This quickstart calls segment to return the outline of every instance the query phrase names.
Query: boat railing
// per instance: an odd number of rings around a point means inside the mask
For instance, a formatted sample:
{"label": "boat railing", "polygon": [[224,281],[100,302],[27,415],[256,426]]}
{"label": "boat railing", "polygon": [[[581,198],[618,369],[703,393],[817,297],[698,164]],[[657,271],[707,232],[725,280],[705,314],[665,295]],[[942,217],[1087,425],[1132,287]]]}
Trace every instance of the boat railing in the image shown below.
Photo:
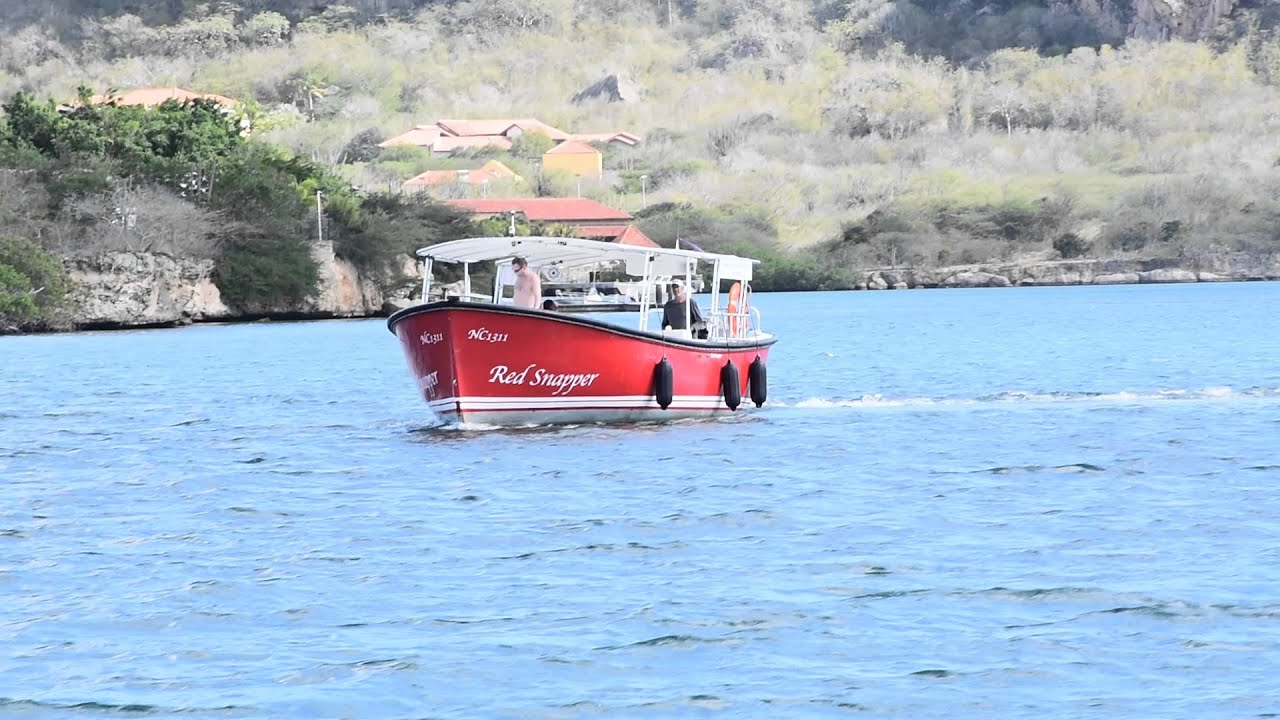
{"label": "boat railing", "polygon": [[736,340],[752,338],[761,332],[761,317],[758,308],[751,307],[743,310],[731,312],[725,309],[717,309],[713,310],[708,326],[709,340]]}

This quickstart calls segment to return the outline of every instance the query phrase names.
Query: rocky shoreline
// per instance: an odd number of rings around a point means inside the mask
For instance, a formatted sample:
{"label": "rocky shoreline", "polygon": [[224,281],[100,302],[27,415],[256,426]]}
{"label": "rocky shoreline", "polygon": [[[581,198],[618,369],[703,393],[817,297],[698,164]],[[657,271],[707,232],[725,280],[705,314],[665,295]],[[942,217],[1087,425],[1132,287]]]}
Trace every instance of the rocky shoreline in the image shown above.
{"label": "rocky shoreline", "polygon": [[[40,329],[46,331],[102,330],[184,326],[192,323],[383,317],[415,302],[413,295],[420,283],[419,266],[406,255],[393,278],[366,278],[351,263],[335,257],[327,243],[312,250],[321,272],[318,293],[300,307],[276,308],[252,314],[235,312],[224,303],[215,281],[213,261],[142,253],[113,253],[96,258],[71,260],[67,267],[73,289],[69,298],[70,310],[53,326]],[[1120,260],[1061,260],[923,268],[874,269],[861,271],[855,289],[975,288],[1255,281],[1280,279],[1280,254],[1221,253],[1194,257]],[[24,328],[0,328],[0,333],[24,332]]]}
{"label": "rocky shoreline", "polygon": [[1178,258],[1087,260],[1061,260],[923,268],[865,270],[856,285],[856,289],[877,290],[927,288],[965,288],[1031,286],[1063,286],[1280,280],[1280,254],[1220,253]]}
{"label": "rocky shoreline", "polygon": [[72,290],[67,298],[70,309],[49,331],[100,330],[180,326],[204,322],[357,318],[381,316],[412,303],[410,297],[420,281],[420,272],[413,259],[405,255],[393,278],[367,278],[351,262],[335,257],[331,243],[314,246],[312,253],[319,270],[318,292],[299,307],[268,308],[251,314],[235,311],[224,303],[215,280],[215,264],[209,259],[177,258],[168,255],[144,253],[112,253],[94,258],[76,258],[66,264]]}

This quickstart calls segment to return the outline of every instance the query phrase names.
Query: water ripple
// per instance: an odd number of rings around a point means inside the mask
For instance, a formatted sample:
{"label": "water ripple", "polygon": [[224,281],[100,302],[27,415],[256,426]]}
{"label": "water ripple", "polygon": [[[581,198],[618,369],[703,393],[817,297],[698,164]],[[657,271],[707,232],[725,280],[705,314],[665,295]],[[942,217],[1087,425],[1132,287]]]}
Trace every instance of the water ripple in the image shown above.
{"label": "water ripple", "polygon": [[761,296],[783,338],[770,356],[770,401],[762,410],[725,422],[501,429],[435,426],[405,374],[400,349],[381,321],[200,326],[168,331],[0,338],[0,648],[0,714],[34,718],[154,716],[312,718],[832,717],[853,714],[901,717],[1089,719],[1176,717],[1223,720],[1280,713],[1270,659],[1280,655],[1280,612],[1272,580],[1280,561],[1275,430],[1280,388],[1280,284]]}

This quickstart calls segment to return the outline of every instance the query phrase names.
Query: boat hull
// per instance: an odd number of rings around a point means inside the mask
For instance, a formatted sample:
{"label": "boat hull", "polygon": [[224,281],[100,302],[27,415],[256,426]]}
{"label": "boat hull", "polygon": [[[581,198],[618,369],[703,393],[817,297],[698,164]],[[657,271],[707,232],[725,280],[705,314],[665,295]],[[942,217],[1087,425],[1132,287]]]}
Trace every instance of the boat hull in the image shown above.
{"label": "boat hull", "polygon": [[[658,421],[726,416],[736,413],[726,405],[721,381],[722,369],[729,362],[737,368],[741,413],[749,406],[749,367],[757,358],[765,362],[774,338],[718,344],[666,338],[578,316],[484,304],[442,301],[400,311],[390,318],[387,326],[397,335],[421,396],[440,420],[502,426],[538,424]],[[661,408],[655,395],[655,366],[665,358],[672,365],[673,397],[668,408]]]}

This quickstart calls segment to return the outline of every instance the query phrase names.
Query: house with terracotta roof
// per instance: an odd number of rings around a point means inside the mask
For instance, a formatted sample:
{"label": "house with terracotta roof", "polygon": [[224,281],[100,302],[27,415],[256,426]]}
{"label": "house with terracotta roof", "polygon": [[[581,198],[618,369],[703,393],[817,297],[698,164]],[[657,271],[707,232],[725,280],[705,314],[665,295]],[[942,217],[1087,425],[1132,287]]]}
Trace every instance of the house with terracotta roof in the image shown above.
{"label": "house with terracotta roof", "polygon": [[539,132],[555,140],[565,140],[569,134],[533,118],[457,120],[453,119],[440,120],[431,125],[417,125],[405,132],[384,141],[378,145],[383,148],[399,145],[412,145],[424,148],[439,154],[450,154],[458,150],[491,146],[508,151],[512,146],[512,142],[526,132]]}
{"label": "house with terracotta roof", "polygon": [[590,142],[619,143],[630,146],[639,142],[638,136],[625,132],[594,133],[585,135],[575,135],[549,125],[535,118],[498,118],[494,119],[444,119],[428,125],[416,125],[408,130],[383,141],[379,146],[385,148],[400,145],[409,145],[423,148],[439,154],[450,154],[459,150],[483,147],[495,147],[501,150],[510,150],[513,142],[526,132],[542,133],[557,143],[572,140]]}
{"label": "house with terracotta roof", "polygon": [[603,175],[603,155],[593,146],[581,141],[569,140],[561,143],[544,153],[542,160],[542,168],[549,172],[561,172],[571,175],[576,175],[599,181]]}
{"label": "house with terracotta roof", "polygon": [[501,136],[513,140],[525,132],[535,132],[543,134],[556,141],[569,140],[569,134],[533,118],[517,118],[515,119],[487,119],[473,120],[449,119],[437,121],[437,125],[447,134],[459,137]]}
{"label": "house with terracotta roof", "polygon": [[112,104],[120,106],[132,106],[155,107],[168,101],[187,102],[198,99],[210,100],[226,107],[231,108],[238,106],[238,101],[224,96],[210,93],[199,93],[176,87],[165,87],[161,88],[142,88],[119,93],[115,92],[91,96],[91,104]]}
{"label": "house with terracotta roof", "polygon": [[636,226],[629,224],[625,225],[613,225],[581,226],[576,228],[576,237],[608,241],[620,244],[648,247],[658,247],[657,243],[653,241]]}
{"label": "house with terracotta roof", "polygon": [[596,133],[574,134],[568,139],[588,143],[600,143],[604,144],[615,143],[628,146],[634,146],[638,144],[640,140],[639,136],[626,132],[608,132],[604,133]]}
{"label": "house with terracotta roof", "polygon": [[524,183],[523,178],[504,164],[496,160],[490,160],[480,167],[474,169],[430,170],[413,177],[401,185],[404,190],[423,190],[431,186],[453,185],[482,186],[486,184],[494,185],[500,182]]}
{"label": "house with terracotta roof", "polygon": [[550,225],[564,225],[572,227],[577,237],[653,247],[658,246],[629,222],[633,219],[630,214],[587,198],[503,198],[499,199],[465,199],[445,200],[446,204],[470,212],[475,219],[480,220],[497,217],[508,218],[513,212],[529,222]]}
{"label": "house with terracotta roof", "polygon": [[397,145],[408,146],[415,146],[430,149],[435,141],[441,137],[441,129],[435,125],[417,125],[405,132],[383,141],[379,146],[384,148]]}

